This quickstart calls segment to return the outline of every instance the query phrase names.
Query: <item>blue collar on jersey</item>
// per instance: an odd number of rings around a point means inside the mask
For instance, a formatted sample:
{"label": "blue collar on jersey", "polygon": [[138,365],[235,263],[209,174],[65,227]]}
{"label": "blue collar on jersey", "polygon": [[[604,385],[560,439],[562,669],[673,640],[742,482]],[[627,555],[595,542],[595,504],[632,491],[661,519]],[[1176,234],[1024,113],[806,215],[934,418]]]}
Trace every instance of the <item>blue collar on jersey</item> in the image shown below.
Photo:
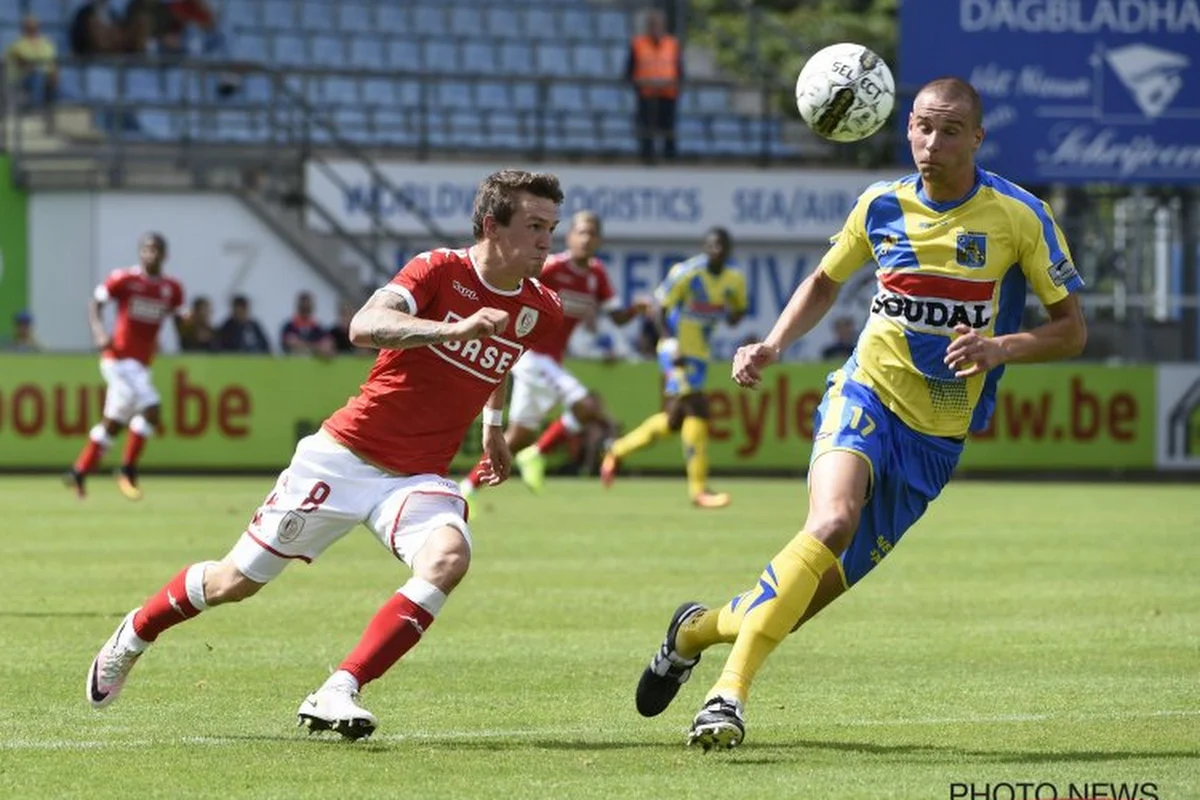
{"label": "blue collar on jersey", "polygon": [[955,200],[940,202],[931,200],[924,192],[921,178],[919,172],[916,177],[915,192],[917,197],[925,206],[939,213],[948,211],[969,201],[987,181],[986,175],[980,167],[976,166],[974,184],[967,194],[960,198]]}

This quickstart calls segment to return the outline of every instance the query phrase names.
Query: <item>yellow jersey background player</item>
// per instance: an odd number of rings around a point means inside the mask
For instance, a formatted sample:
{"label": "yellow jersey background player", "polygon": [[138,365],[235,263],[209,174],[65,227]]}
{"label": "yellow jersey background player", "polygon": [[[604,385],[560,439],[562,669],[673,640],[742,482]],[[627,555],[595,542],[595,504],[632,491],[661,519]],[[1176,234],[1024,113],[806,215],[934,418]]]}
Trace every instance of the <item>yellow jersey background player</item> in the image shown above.
{"label": "yellow jersey background player", "polygon": [[729,505],[728,494],[711,492],[707,486],[709,413],[704,387],[710,355],[710,339],[714,330],[721,322],[736,326],[747,310],[745,275],[728,265],[732,244],[727,229],[716,227],[706,233],[702,253],[674,266],[655,293],[661,337],[657,352],[664,379],[665,410],[650,416],[635,429],[612,444],[602,463],[601,479],[605,486],[612,486],[621,459],[674,432],[680,432],[683,444],[689,496],[693,504],[701,508],[719,508]]}
{"label": "yellow jersey background player", "polygon": [[[801,283],[765,341],[738,349],[732,373],[741,386],[754,387],[769,363],[827,314],[846,278],[866,261],[875,261],[879,289],[853,355],[831,376],[814,424],[814,446],[808,474],[809,511],[802,530],[770,561],[754,586],[717,609],[686,602],[673,615],[666,638],[639,682],[636,700],[640,713],[649,717],[664,711],[707,647],[723,641],[734,644],[723,669],[693,721],[688,741],[707,748],[736,746],[744,736],[743,710],[754,676],[781,640],[862,578],[889,553],[950,479],[969,431],[985,429],[994,408],[996,387],[1006,364],[1059,360],[1080,354],[1086,341],[1086,324],[1075,292],[1082,287],[1065,241],[1047,205],[1017,185],[975,166],[975,153],[983,139],[981,100],[976,90],[963,80],[943,77],[926,85],[916,95],[907,130],[917,173],[865,190],[816,271]],[[1049,322],[1026,332],[1018,332],[1027,289],[1031,288],[1049,313]],[[822,692],[816,670],[809,691]]]}

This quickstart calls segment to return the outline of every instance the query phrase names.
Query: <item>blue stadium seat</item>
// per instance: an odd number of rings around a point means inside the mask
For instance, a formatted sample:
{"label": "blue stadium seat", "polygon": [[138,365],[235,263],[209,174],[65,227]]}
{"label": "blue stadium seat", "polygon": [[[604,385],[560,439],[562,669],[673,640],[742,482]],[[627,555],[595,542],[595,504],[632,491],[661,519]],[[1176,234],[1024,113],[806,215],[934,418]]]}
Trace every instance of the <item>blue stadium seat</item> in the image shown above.
{"label": "blue stadium seat", "polygon": [[124,76],[125,82],[124,86],[125,96],[130,102],[148,102],[154,103],[162,101],[162,92],[158,72],[152,69],[142,68],[132,68],[125,71]]}
{"label": "blue stadium seat", "polygon": [[327,106],[340,106],[357,105],[359,101],[359,84],[357,80],[350,78],[334,76],[323,78],[321,93],[323,103]]}
{"label": "blue stadium seat", "polygon": [[391,68],[415,73],[421,69],[421,56],[418,44],[414,41],[404,40],[390,40],[388,44],[388,63]]}
{"label": "blue stadium seat", "polygon": [[536,53],[536,66],[538,74],[548,76],[569,77],[572,73],[570,54],[567,48],[562,44],[551,42],[541,42],[537,48]]}
{"label": "blue stadium seat", "polygon": [[630,44],[628,42],[621,44],[610,44],[605,48],[608,57],[608,61],[611,72],[610,74],[623,77],[626,73],[629,64],[630,50]]}
{"label": "blue stadium seat", "polygon": [[347,60],[342,41],[339,37],[328,35],[316,35],[311,40],[313,59],[315,64],[337,68],[344,68]]}
{"label": "blue stadium seat", "polygon": [[385,3],[377,7],[377,24],[380,31],[387,33],[411,33],[411,27],[409,21],[406,7]]}
{"label": "blue stadium seat", "polygon": [[594,19],[589,9],[564,9],[562,13],[560,28],[564,37],[569,39],[590,40],[594,37],[593,28]]}
{"label": "blue stadium seat", "polygon": [[681,96],[681,110],[690,113],[713,114],[720,114],[728,111],[730,105],[728,89],[713,87],[698,87],[685,90]]}
{"label": "blue stadium seat", "polygon": [[91,65],[86,68],[84,83],[84,90],[88,99],[110,101],[116,99],[118,92],[118,77],[115,69],[104,66]]}
{"label": "blue stadium seat", "polygon": [[449,117],[449,143],[454,146],[478,148],[486,145],[486,138],[480,115],[470,111],[452,111]]}
{"label": "blue stadium seat", "polygon": [[367,143],[373,138],[367,113],[361,109],[351,108],[343,108],[337,110],[334,115],[334,123],[339,135],[355,143]]}
{"label": "blue stadium seat", "polygon": [[316,32],[330,32],[335,30],[333,10],[329,3],[310,0],[301,6],[301,25],[306,30]]}
{"label": "blue stadium seat", "polygon": [[0,48],[6,48],[9,43],[13,42],[20,37],[21,32],[18,23],[14,22],[7,22],[9,23],[0,22]]}
{"label": "blue stadium seat", "polygon": [[244,102],[251,104],[266,104],[272,101],[273,91],[270,78],[264,74],[252,74],[244,77],[240,96]]}
{"label": "blue stadium seat", "polygon": [[487,30],[495,37],[511,38],[515,39],[521,37],[521,26],[517,13],[511,9],[500,7],[492,7],[487,9],[485,18]]}
{"label": "blue stadium seat", "polygon": [[441,8],[435,5],[417,5],[414,10],[412,25],[416,33],[426,36],[444,36],[446,32],[446,17]]}
{"label": "blue stadium seat", "polygon": [[533,58],[528,44],[506,43],[500,47],[498,71],[502,74],[521,76],[527,76],[533,73]]}
{"label": "blue stadium seat", "polygon": [[582,112],[588,108],[584,98],[583,87],[578,84],[559,82],[554,82],[550,84],[549,101],[549,107],[556,111]]}
{"label": "blue stadium seat", "polygon": [[223,110],[216,113],[214,136],[218,141],[252,143],[266,141],[266,129],[252,112]]}
{"label": "blue stadium seat", "polygon": [[450,32],[456,36],[466,39],[472,39],[478,37],[481,32],[480,28],[481,16],[480,9],[466,6],[457,6],[452,9],[450,16]]}
{"label": "blue stadium seat", "polygon": [[438,74],[456,73],[460,71],[460,54],[458,46],[454,43],[442,40],[433,40],[422,43],[422,61],[425,73]]}
{"label": "blue stadium seat", "polygon": [[[11,40],[7,36],[8,32],[15,28],[18,28],[22,15],[17,3],[0,3],[0,25],[6,34],[6,38],[0,43],[0,46],[7,47]],[[41,19],[43,15],[36,15]],[[55,19],[58,16],[56,12]]]}
{"label": "blue stadium seat", "polygon": [[268,46],[266,39],[263,35],[242,32],[231,37],[231,54],[234,59],[258,63],[266,63],[270,61]]}
{"label": "blue stadium seat", "polygon": [[140,134],[145,138],[160,141],[170,140],[176,138],[176,133],[171,112],[159,110],[142,110],[137,115],[137,123]]}
{"label": "blue stadium seat", "polygon": [[[74,3],[71,9],[66,9],[62,0],[33,0],[28,7],[30,12],[43,23],[54,24],[68,22],[74,9]],[[9,3],[0,3],[0,4],[7,7],[11,16],[11,21],[19,22],[21,15],[18,10],[20,3]],[[9,43],[5,42],[4,47]]]}
{"label": "blue stadium seat", "polygon": [[637,144],[633,134],[632,118],[626,117],[615,117],[603,116],[601,120],[600,131],[603,147],[607,151],[619,153],[632,153],[637,151]]}
{"label": "blue stadium seat", "polygon": [[350,40],[350,52],[349,63],[355,67],[372,70],[381,70],[385,68],[386,64],[383,53],[383,45],[381,40],[372,36],[352,36]]}
{"label": "blue stadium seat", "polygon": [[600,46],[580,44],[573,47],[573,72],[579,75],[593,77],[615,77],[616,73],[611,70],[605,50]]}
{"label": "blue stadium seat", "polygon": [[596,12],[596,25],[595,30],[599,37],[616,41],[628,42],[630,35],[629,19],[627,14],[619,11],[605,10]]}
{"label": "blue stadium seat", "polygon": [[496,50],[490,42],[478,40],[468,40],[463,43],[462,62],[465,71],[484,74],[493,74],[496,69]]}
{"label": "blue stadium seat", "polygon": [[563,145],[567,150],[592,151],[599,149],[601,143],[596,134],[596,121],[591,115],[584,114],[580,115],[568,115],[560,119],[560,127]]}
{"label": "blue stadium seat", "polygon": [[395,104],[396,100],[393,90],[393,83],[387,79],[375,78],[368,78],[362,82],[362,96],[365,104],[379,106],[391,106]]}
{"label": "blue stadium seat", "polygon": [[449,134],[449,117],[448,112],[432,110],[422,116],[421,122],[425,125],[421,131],[421,138],[428,146],[436,148],[445,148],[448,142]]}
{"label": "blue stadium seat", "polygon": [[528,82],[515,82],[512,86],[512,106],[515,110],[530,111],[537,109],[540,105],[539,88],[536,83]]}
{"label": "blue stadium seat", "polygon": [[450,109],[470,109],[473,105],[473,98],[470,84],[458,81],[441,81],[436,84],[434,95],[436,105]]}
{"label": "blue stadium seat", "polygon": [[393,90],[397,103],[401,108],[410,109],[417,109],[426,103],[426,91],[419,80],[400,80],[394,84]]}
{"label": "blue stadium seat", "polygon": [[526,9],[525,20],[525,31],[527,36],[536,41],[559,38],[559,27],[557,15],[548,8],[540,6],[531,6]]}
{"label": "blue stadium seat", "polygon": [[415,146],[419,140],[418,117],[412,113],[380,109],[374,112],[372,120],[375,140],[393,146]]}
{"label": "blue stadium seat", "polygon": [[59,92],[62,97],[68,99],[82,99],[85,95],[83,80],[83,73],[80,68],[71,66],[59,66]]}
{"label": "blue stadium seat", "polygon": [[709,142],[709,129],[705,118],[681,114],[677,121],[676,134],[678,147],[681,152],[691,154],[706,154],[712,151]]}
{"label": "blue stadium seat", "polygon": [[233,31],[259,28],[262,24],[258,14],[260,3],[239,1],[226,3],[221,11],[221,24]]}
{"label": "blue stadium seat", "polygon": [[504,150],[516,150],[528,148],[531,144],[528,138],[524,133],[521,118],[512,112],[496,111],[488,114],[486,121],[486,143],[489,148]]}
{"label": "blue stadium seat", "polygon": [[375,30],[372,20],[371,7],[347,0],[338,6],[338,30],[348,33],[367,33]]}
{"label": "blue stadium seat", "polygon": [[296,6],[294,0],[266,0],[263,16],[263,26],[282,31],[291,31],[297,29]]}
{"label": "blue stadium seat", "polygon": [[588,87],[588,106],[591,110],[609,113],[631,112],[633,104],[631,89],[623,86],[618,87],[608,84],[596,84]]}
{"label": "blue stadium seat", "polygon": [[509,110],[513,107],[507,84],[497,81],[480,81],[474,84],[474,103],[475,107],[486,110]]}
{"label": "blue stadium seat", "polygon": [[274,62],[290,66],[306,66],[309,61],[304,39],[297,35],[285,34],[276,34],[274,42]]}

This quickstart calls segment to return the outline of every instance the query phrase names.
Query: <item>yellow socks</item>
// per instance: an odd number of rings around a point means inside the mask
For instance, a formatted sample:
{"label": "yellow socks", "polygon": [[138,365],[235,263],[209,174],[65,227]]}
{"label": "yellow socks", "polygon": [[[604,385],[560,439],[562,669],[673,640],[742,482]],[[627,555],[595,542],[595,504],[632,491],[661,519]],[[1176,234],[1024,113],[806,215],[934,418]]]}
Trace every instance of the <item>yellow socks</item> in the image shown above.
{"label": "yellow socks", "polygon": [[766,659],[793,628],[813,599],[823,574],[836,562],[836,555],[823,544],[805,532],[801,532],[770,562],[760,577],[757,588],[741,595],[730,604],[728,614],[723,607],[714,627],[718,635],[728,634],[738,614],[742,615],[733,646],[721,675],[709,693],[708,698],[719,695],[745,703],[752,681]]}
{"label": "yellow socks", "polygon": [[707,420],[692,416],[687,416],[682,423],[681,436],[683,443],[689,496],[694,498],[706,490],[709,465],[707,447],[709,428]]}
{"label": "yellow socks", "polygon": [[620,459],[651,444],[658,439],[665,437],[670,433],[668,421],[668,415],[664,412],[659,412],[649,417],[635,429],[613,443],[611,450],[612,454]]}

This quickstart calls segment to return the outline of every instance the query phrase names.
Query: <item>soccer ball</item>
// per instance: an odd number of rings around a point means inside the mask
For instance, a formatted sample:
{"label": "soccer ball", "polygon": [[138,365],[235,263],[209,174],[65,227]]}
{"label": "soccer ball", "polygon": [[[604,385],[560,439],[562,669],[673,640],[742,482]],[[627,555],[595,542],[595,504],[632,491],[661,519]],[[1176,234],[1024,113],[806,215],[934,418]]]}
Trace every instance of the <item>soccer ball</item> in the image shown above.
{"label": "soccer ball", "polygon": [[884,125],[894,106],[895,86],[892,74],[886,63],[867,47],[852,43],[841,43],[825,47],[809,58],[798,76],[795,89],[797,107],[803,119],[818,136],[837,142],[854,142],[870,136]]}

